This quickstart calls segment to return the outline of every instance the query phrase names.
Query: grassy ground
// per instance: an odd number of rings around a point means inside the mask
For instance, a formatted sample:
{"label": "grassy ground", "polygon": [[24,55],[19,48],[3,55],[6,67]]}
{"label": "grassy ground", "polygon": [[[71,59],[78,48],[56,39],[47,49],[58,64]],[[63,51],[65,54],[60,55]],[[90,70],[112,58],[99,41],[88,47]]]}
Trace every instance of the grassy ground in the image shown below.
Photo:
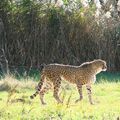
{"label": "grassy ground", "polygon": [[52,96],[52,92],[50,91],[45,95],[45,99],[47,103],[45,106],[41,105],[39,100],[39,96],[38,96],[33,100],[29,100],[29,96],[35,92],[34,87],[35,85],[36,87],[36,82],[25,80],[21,82],[16,80],[12,77],[8,76],[4,78],[6,79],[1,80],[0,83],[0,120],[119,120],[120,118],[120,82],[103,82],[96,84],[93,85],[93,97],[95,104],[96,105],[90,105],[88,101],[87,95],[85,87],[83,87],[84,95],[84,99],[80,102],[76,104],[74,102],[78,97],[78,93],[75,87],[71,85],[69,86],[66,84],[63,85],[65,89],[66,90],[61,90],[61,92],[60,97],[64,100],[64,104],[57,104],[55,100]]}

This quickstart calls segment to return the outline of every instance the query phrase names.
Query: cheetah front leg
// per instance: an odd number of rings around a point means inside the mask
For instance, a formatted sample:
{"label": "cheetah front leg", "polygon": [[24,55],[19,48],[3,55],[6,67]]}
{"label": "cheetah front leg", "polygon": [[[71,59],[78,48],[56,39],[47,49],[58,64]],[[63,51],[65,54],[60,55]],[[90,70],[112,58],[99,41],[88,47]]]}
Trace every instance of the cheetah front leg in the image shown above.
{"label": "cheetah front leg", "polygon": [[58,95],[59,90],[61,83],[61,79],[57,80],[54,84],[54,91],[53,95],[57,102],[59,103],[63,103],[60,99]]}
{"label": "cheetah front leg", "polygon": [[92,95],[91,89],[91,85],[89,84],[87,84],[86,87],[88,94],[88,96],[90,104],[94,104],[92,100],[92,98],[91,93]]}
{"label": "cheetah front leg", "polygon": [[83,99],[82,90],[82,85],[78,83],[77,86],[78,91],[80,96],[81,97],[74,102],[76,103],[82,100]]}

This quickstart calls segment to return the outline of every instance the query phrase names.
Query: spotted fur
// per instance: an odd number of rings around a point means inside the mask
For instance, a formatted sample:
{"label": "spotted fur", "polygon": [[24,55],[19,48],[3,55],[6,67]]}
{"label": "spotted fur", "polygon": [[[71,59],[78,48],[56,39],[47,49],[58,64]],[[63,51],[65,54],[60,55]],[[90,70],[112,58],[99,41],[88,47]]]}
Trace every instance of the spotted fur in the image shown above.
{"label": "spotted fur", "polygon": [[[82,90],[82,86],[85,85],[88,92],[88,95],[89,101],[92,105],[93,103],[91,95],[91,84],[95,82],[96,78],[96,74],[100,73],[101,71],[105,71],[107,69],[106,62],[100,59],[98,59],[93,61],[89,62],[86,62],[82,64],[79,66],[66,65],[60,64],[49,64],[44,67],[41,73],[41,80],[38,84],[38,88],[36,92],[31,96],[29,97],[32,99],[38,94],[40,95],[40,99],[42,104],[46,104],[45,103],[43,99],[45,93],[53,86],[54,92],[53,90],[53,95],[56,100],[58,103],[62,103],[58,95],[59,89],[61,85],[61,82],[63,79],[71,83],[76,84],[79,94],[79,99],[75,101],[77,102],[83,99]],[[45,82],[45,86],[44,84]]]}

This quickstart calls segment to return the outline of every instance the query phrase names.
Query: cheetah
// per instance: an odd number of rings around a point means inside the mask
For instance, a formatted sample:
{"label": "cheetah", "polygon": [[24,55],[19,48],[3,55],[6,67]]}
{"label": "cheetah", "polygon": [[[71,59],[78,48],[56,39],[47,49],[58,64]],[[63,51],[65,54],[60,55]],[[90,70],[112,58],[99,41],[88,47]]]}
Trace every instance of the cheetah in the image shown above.
{"label": "cheetah", "polygon": [[[100,59],[98,59],[88,62],[86,62],[84,63],[79,66],[68,65],[58,64],[49,64],[44,66],[41,73],[41,79],[39,83],[38,82],[38,87],[36,92],[32,95],[30,97],[32,100],[38,94],[40,95],[40,99],[42,104],[47,104],[44,101],[44,95],[53,85],[53,95],[56,100],[58,103],[62,103],[58,95],[59,89],[61,85],[61,82],[63,79],[71,83],[76,84],[77,90],[78,88],[79,98],[75,102],[81,101],[83,99],[82,90],[82,86],[85,85],[88,92],[88,97],[90,104],[93,104],[92,98],[91,85],[93,83],[96,81],[96,74],[100,73],[101,71],[105,71],[107,70],[107,66],[105,61]],[[45,82],[45,86],[44,84]]]}

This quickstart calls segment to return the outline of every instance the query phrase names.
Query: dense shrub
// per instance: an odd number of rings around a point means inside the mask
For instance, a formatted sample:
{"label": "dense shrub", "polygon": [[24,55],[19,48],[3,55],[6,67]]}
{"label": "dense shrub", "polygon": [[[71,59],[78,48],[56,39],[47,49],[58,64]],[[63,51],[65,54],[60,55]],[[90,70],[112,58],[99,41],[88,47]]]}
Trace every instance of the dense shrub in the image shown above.
{"label": "dense shrub", "polygon": [[[75,9],[70,10],[68,9],[56,7],[51,3],[46,3],[29,0],[21,0],[17,1],[9,0],[4,0],[0,4],[0,48],[2,49],[0,52],[1,60],[1,64],[2,68],[5,68],[6,64],[5,58],[8,60],[9,69],[10,68],[21,66],[32,67],[37,67],[43,63],[55,63],[53,62],[59,63],[79,65],[83,62],[91,60],[98,58],[101,58],[107,61],[109,70],[120,70],[118,66],[119,62],[120,62],[119,47],[118,43],[120,42],[120,23],[114,23],[114,21],[110,19],[105,20],[103,19],[98,23],[94,16],[95,10],[94,6],[88,9],[79,6]],[[3,56],[3,50],[5,54]]]}

